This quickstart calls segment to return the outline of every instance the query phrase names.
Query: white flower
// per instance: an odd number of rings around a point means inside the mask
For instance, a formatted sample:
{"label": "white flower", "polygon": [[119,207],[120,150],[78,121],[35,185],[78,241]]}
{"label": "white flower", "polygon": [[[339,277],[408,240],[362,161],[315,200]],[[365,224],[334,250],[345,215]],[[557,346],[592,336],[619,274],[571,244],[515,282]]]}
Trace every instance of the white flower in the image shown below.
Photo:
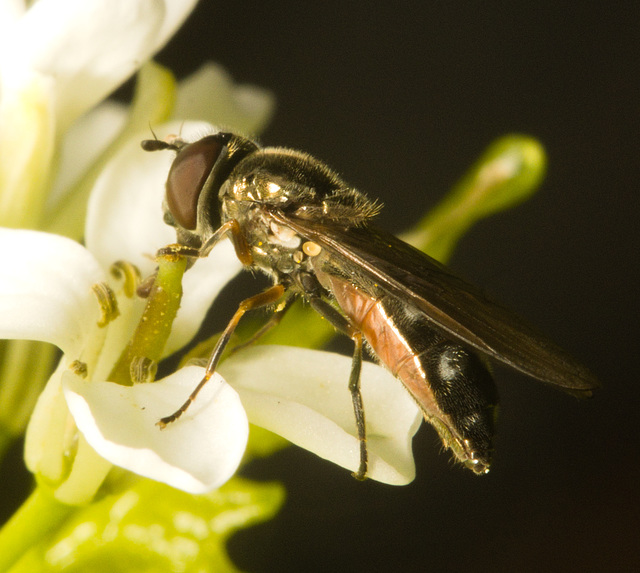
{"label": "white flower", "polygon": [[52,168],[57,143],[74,122],[108,95],[160,49],[191,11],[197,0],[40,0],[36,2],[5,0],[0,3],[0,204],[1,224],[14,227],[39,226],[48,187],[55,174]]}
{"label": "white flower", "polygon": [[2,33],[0,40],[0,67],[3,93],[37,75],[49,82],[50,96],[57,128],[63,131],[76,119],[103,99],[163,46],[195,6],[197,0],[41,0],[27,3],[15,2],[3,2],[1,17]]}
{"label": "white flower", "polygon": [[[251,421],[354,471],[358,468],[359,447],[347,383],[350,359],[316,351],[279,347],[261,347],[243,351],[221,364],[220,375],[211,380],[184,416],[161,432],[154,422],[178,408],[202,376],[203,368],[187,367],[158,382],[127,387],[108,382],[110,373],[138,322],[144,302],[125,294],[124,284],[108,273],[114,261],[128,261],[147,275],[155,267],[151,257],[158,248],[175,240],[172,230],[162,223],[161,200],[171,154],[143,153],[136,140],[123,148],[101,176],[91,197],[86,232],[87,250],[69,239],[33,231],[0,230],[0,239],[6,247],[0,282],[0,337],[45,340],[58,345],[65,354],[39,400],[27,434],[26,457],[29,468],[55,487],[58,499],[74,504],[91,498],[113,464],[191,492],[201,492],[219,485],[235,473],[247,440],[247,414]],[[414,476],[411,439],[422,419],[416,406],[389,372],[367,364],[363,370],[363,390],[367,419],[371,478],[390,483],[408,483]],[[181,347],[193,337],[214,297],[240,266],[229,243],[224,241],[205,259],[199,260],[185,275],[182,304],[167,347],[167,353]],[[93,287],[97,284],[108,284],[117,298],[120,315],[101,327],[102,314]],[[181,129],[184,137],[206,130],[206,125],[186,123]]]}
{"label": "white flower", "polygon": [[[215,121],[251,131],[260,129],[268,121],[274,99],[264,91],[234,84],[223,71],[209,66],[185,81],[184,89],[177,88],[172,74],[149,60],[164,44],[192,10],[195,0],[0,0],[0,227],[41,229],[80,240],[83,236],[88,196],[97,176],[122,145],[137,132],[139,139],[149,136],[149,125],[158,126],[170,117],[195,118],[202,107],[216,110]],[[54,353],[45,354],[39,344],[9,342],[0,349],[5,361],[0,369],[0,425],[7,441],[21,434],[52,363]],[[109,101],[99,103],[141,66],[132,105],[124,105]],[[20,392],[29,354],[40,353],[39,368],[30,370],[31,393]],[[197,101],[197,109],[188,108]],[[173,109],[181,115],[171,116]]]}
{"label": "white flower", "polygon": [[219,125],[237,132],[255,135],[261,132],[271,117],[275,106],[275,99],[269,91],[252,85],[236,84],[222,67],[213,63],[207,63],[175,86],[171,74],[157,64],[149,63],[139,73],[133,105],[128,106],[111,101],[104,102],[79,119],[68,131],[61,143],[59,155],[60,161],[56,176],[51,185],[46,211],[53,214],[53,220],[45,223],[45,229],[74,238],[82,236],[80,212],[92,187],[93,179],[127,141],[151,137],[149,126],[160,130],[160,123],[170,119],[179,122],[190,120],[204,121],[214,125]]}

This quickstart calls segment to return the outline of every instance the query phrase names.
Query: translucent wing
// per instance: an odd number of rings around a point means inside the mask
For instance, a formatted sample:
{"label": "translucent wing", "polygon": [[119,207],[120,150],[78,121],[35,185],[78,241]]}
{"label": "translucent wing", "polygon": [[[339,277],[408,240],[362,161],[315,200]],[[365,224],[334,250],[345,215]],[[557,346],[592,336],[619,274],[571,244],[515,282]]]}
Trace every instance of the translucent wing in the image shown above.
{"label": "translucent wing", "polygon": [[453,338],[473,347],[489,356],[541,381],[556,385],[575,395],[590,396],[592,390],[600,385],[595,376],[558,346],[534,330],[516,315],[490,300],[482,291],[454,275],[443,265],[389,233],[368,226],[347,228],[292,218],[278,212],[271,212],[275,219],[326,249],[335,256],[357,266],[358,272],[401,299],[409,301],[424,313],[427,318]]}

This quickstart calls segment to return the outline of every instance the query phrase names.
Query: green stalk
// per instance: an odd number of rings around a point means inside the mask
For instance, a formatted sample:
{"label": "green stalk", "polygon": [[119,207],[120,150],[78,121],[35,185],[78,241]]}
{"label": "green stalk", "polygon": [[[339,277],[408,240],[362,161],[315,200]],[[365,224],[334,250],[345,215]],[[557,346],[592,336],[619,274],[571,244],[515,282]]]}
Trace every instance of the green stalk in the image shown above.
{"label": "green stalk", "polygon": [[0,571],[9,571],[27,552],[53,532],[57,531],[63,522],[74,512],[76,508],[59,502],[48,492],[42,488],[38,487],[21,507],[4,526],[0,531]]}
{"label": "green stalk", "polygon": [[546,154],[541,144],[531,137],[519,135],[506,135],[492,142],[480,158],[435,208],[422,219],[415,228],[400,236],[403,240],[419,248],[441,262],[446,263],[450,258],[458,242],[477,221],[513,207],[531,197],[541,184],[546,168]]}
{"label": "green stalk", "polygon": [[[186,269],[186,259],[177,255],[163,255],[158,257],[158,272],[149,296],[143,315],[131,341],[126,348],[109,376],[109,380],[125,385],[131,385],[136,382],[149,381],[153,378],[154,371],[150,370],[163,358],[163,351],[171,331],[173,322],[177,314],[182,296],[182,278]],[[132,370],[137,369],[139,373],[144,364],[150,376],[136,375]]]}

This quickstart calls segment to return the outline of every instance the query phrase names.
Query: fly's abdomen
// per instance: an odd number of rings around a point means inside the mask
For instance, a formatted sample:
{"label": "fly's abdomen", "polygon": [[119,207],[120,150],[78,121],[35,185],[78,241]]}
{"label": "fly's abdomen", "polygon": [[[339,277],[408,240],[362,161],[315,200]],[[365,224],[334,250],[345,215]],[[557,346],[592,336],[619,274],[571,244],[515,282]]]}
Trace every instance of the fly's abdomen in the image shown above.
{"label": "fly's abdomen", "polygon": [[421,352],[418,358],[426,375],[426,380],[431,387],[441,410],[447,414],[454,430],[449,427],[440,428],[432,421],[438,430],[445,444],[449,445],[463,462],[477,473],[486,473],[489,468],[493,448],[492,444],[497,402],[497,392],[491,376],[486,367],[476,354],[461,346],[447,340],[441,340],[428,349]]}
{"label": "fly's abdomen", "polygon": [[428,421],[436,428],[444,444],[453,450],[457,458],[477,473],[487,473],[491,458],[495,407],[497,403],[497,393],[492,379],[486,367],[475,353],[449,340],[436,330],[421,312],[414,307],[388,294],[373,297],[364,290],[339,277],[325,276],[340,307],[356,328],[360,330],[378,359],[399,379],[414,398]]}

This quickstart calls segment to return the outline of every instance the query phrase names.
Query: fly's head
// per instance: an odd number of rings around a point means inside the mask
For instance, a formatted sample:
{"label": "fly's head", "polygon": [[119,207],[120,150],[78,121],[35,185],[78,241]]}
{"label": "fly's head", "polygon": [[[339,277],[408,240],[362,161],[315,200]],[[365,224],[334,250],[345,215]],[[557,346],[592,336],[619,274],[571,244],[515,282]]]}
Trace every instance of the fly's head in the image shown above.
{"label": "fly's head", "polygon": [[250,140],[230,133],[219,132],[202,138],[192,143],[187,142],[178,137],[171,138],[166,141],[156,140],[146,140],[142,142],[142,148],[148,151],[168,149],[176,152],[176,156],[171,166],[166,183],[166,192],[163,206],[165,222],[176,228],[178,242],[197,249],[204,245],[221,225],[220,204],[220,193],[235,167],[246,157],[258,150],[257,144]]}
{"label": "fly's head", "polygon": [[165,221],[176,228],[178,242],[206,254],[212,245],[211,239],[222,224],[235,219],[250,251],[254,265],[267,273],[278,277],[301,270],[309,271],[309,258],[317,249],[289,227],[274,220],[273,212],[295,219],[348,227],[362,225],[379,211],[380,206],[349,186],[333,171],[323,163],[307,154],[282,148],[259,148],[255,142],[238,135],[222,132],[204,137],[191,143],[175,137],[166,141],[150,140],[141,142],[143,149],[150,151],[169,149],[177,152],[167,179],[164,206]]}

